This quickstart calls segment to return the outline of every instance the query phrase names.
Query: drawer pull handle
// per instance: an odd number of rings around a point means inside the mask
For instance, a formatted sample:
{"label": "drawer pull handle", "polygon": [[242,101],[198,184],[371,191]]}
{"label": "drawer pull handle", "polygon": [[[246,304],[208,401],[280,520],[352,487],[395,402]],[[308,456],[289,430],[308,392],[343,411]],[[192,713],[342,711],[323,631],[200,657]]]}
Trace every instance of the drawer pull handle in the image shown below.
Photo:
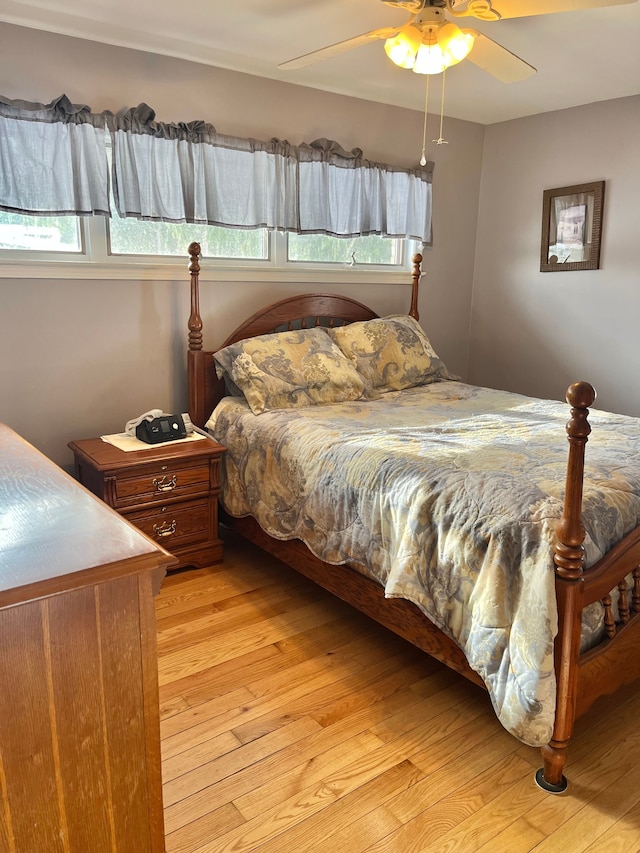
{"label": "drawer pull handle", "polygon": [[166,474],[161,479],[155,478],[153,480],[153,484],[157,491],[164,492],[170,491],[176,488],[177,482],[177,477],[175,474],[168,479]]}
{"label": "drawer pull handle", "polygon": [[153,530],[158,538],[166,538],[172,536],[176,531],[176,521],[175,519],[170,522],[164,522],[161,524],[153,524]]}

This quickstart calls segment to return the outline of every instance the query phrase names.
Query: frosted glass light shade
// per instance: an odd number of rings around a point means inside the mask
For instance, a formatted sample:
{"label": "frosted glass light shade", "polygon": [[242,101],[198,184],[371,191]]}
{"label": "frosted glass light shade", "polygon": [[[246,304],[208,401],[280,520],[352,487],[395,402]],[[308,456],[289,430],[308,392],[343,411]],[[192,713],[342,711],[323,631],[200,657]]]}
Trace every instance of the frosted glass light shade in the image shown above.
{"label": "frosted glass light shade", "polygon": [[411,25],[407,25],[400,30],[397,35],[386,40],[384,47],[385,51],[392,62],[400,67],[408,69],[413,68],[418,50],[422,40],[422,34],[419,29]]}
{"label": "frosted glass light shade", "polygon": [[415,63],[413,67],[414,72],[420,74],[435,74],[442,73],[447,66],[443,52],[441,48],[438,44],[423,44],[419,48]]}
{"label": "frosted glass light shade", "polygon": [[474,35],[469,31],[462,30],[452,23],[447,23],[438,31],[438,41],[448,66],[459,62],[467,56],[471,50],[474,44]]}

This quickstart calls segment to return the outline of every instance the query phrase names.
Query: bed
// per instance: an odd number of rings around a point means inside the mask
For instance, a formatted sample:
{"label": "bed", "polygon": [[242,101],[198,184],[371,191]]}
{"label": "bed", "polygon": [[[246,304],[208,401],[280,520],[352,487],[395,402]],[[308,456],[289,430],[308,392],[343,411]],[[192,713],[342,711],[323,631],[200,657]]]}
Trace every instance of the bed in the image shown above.
{"label": "bed", "polygon": [[[200,246],[189,245],[191,298],[188,362],[189,411],[193,422],[229,447],[222,501],[223,520],[238,533],[488,691],[499,719],[520,741],[541,746],[542,763],[535,780],[544,790],[559,794],[568,787],[564,769],[575,720],[596,701],[640,677],[640,420],[596,411],[585,479],[585,447],[591,432],[588,414],[596,393],[587,382],[577,382],[568,389],[566,406],[460,383],[429,350],[429,381],[401,381],[372,391],[372,360],[348,358],[363,331],[420,338],[418,307],[421,255],[413,256],[410,305],[407,317],[380,318],[368,307],[345,296],[318,294],[291,297],[252,315],[216,351],[204,350],[199,300]],[[231,370],[271,334],[314,341],[312,347],[343,347],[338,369],[331,371],[331,387],[340,387],[339,397],[296,401],[290,412],[236,388]],[[363,394],[348,369],[342,383],[343,360],[366,378]],[[346,474],[345,493],[335,491],[338,470]],[[249,359],[250,388],[255,388],[255,363]],[[398,505],[389,504],[395,489],[400,496]],[[269,481],[267,491],[260,494],[258,484]]]}

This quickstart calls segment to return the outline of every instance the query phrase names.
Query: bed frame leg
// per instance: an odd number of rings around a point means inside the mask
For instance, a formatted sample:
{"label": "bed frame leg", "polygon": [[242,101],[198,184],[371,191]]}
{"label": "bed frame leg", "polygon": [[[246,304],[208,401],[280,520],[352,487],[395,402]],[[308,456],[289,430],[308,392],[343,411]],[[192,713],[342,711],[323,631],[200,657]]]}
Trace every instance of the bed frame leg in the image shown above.
{"label": "bed frame leg", "polygon": [[568,788],[568,783],[563,771],[567,756],[567,743],[562,746],[556,745],[553,741],[541,749],[544,762],[544,766],[536,771],[534,779],[537,785],[543,790],[550,793],[559,794],[564,792]]}
{"label": "bed frame leg", "polygon": [[595,389],[585,381],[571,385],[567,392],[567,401],[571,407],[571,417],[566,426],[569,450],[563,513],[557,528],[554,556],[558,610],[558,634],[555,641],[555,666],[557,690],[555,719],[552,740],[542,748],[543,767],[535,773],[535,782],[545,791],[558,794],[566,790],[567,782],[563,772],[567,757],[568,744],[573,732],[577,696],[583,599],[584,527],[582,523],[582,504],[585,446],[591,430],[588,420],[589,407],[595,400]]}

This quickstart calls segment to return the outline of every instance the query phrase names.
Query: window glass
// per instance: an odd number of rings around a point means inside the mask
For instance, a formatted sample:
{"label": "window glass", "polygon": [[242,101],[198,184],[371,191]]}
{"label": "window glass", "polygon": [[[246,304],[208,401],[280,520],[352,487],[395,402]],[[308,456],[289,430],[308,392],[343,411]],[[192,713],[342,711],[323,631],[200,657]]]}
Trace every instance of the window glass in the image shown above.
{"label": "window glass", "polygon": [[111,265],[122,269],[141,260],[167,269],[185,259],[186,247],[193,241],[200,243],[203,257],[214,260],[230,270],[280,270],[296,276],[300,270],[315,269],[317,276],[325,272],[329,276],[344,268],[398,272],[408,267],[408,259],[418,244],[414,241],[373,236],[354,238],[340,238],[323,235],[292,235],[264,230],[237,229],[200,225],[146,222],[130,218],[122,219],[114,213],[111,219],[102,216],[86,217],[63,216],[54,218],[0,212],[0,276],[19,259],[45,266],[64,261],[87,266],[87,277],[93,277],[88,268],[102,269]]}
{"label": "window glass", "polygon": [[288,260],[296,262],[342,264],[399,265],[402,261],[402,241],[394,238],[385,238],[375,235],[351,238],[343,238],[324,235],[303,235],[289,234],[288,239]]}
{"label": "window glass", "polygon": [[8,213],[0,211],[0,249],[48,252],[82,253],[82,242],[79,224],[79,218],[74,216],[36,216]]}
{"label": "window glass", "polygon": [[261,229],[250,230],[181,223],[145,222],[130,218],[120,218],[115,212],[108,224],[109,234],[110,255],[185,256],[185,246],[194,241],[200,243],[203,256],[212,258],[262,260],[268,259],[268,249],[267,232]]}

